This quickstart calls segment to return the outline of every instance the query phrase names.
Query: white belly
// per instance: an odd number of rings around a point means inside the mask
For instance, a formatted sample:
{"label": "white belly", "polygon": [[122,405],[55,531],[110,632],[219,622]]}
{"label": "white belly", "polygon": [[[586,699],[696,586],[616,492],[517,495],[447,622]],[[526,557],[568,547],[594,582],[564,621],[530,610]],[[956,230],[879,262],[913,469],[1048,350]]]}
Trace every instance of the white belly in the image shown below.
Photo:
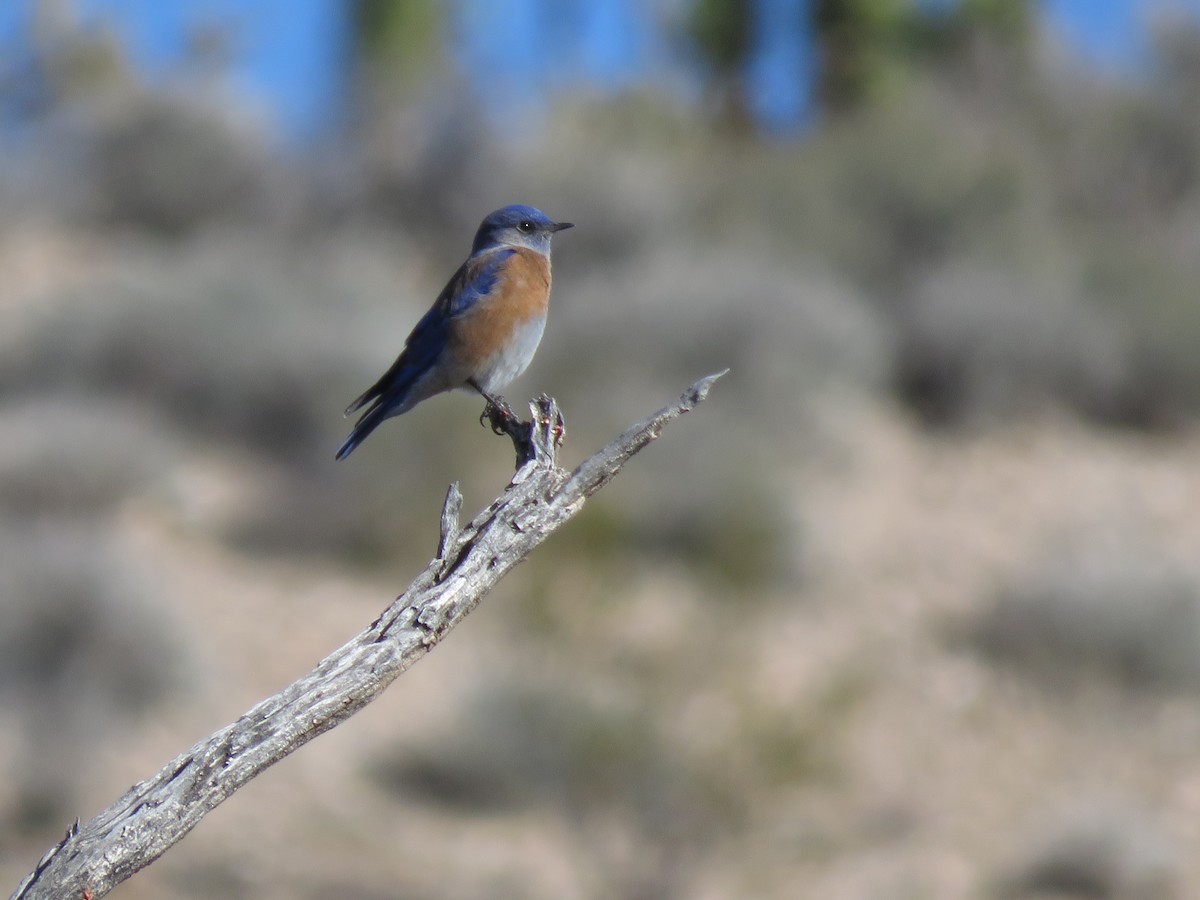
{"label": "white belly", "polygon": [[490,356],[476,374],[476,379],[483,390],[493,394],[500,391],[526,370],[532,359],[543,335],[546,320],[545,316],[537,316],[518,328],[513,340],[508,342],[505,347]]}

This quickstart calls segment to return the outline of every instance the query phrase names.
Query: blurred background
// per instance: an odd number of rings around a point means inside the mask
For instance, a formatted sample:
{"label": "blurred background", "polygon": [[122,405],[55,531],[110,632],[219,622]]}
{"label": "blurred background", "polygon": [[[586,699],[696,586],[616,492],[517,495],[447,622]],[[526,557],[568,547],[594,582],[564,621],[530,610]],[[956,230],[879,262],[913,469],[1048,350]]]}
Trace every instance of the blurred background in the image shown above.
{"label": "blurred background", "polygon": [[507,202],[528,202],[579,226],[556,239],[554,306],[540,354],[509,398],[552,393],[565,408],[569,467],[704,374],[730,367],[706,405],[674,426],[498,589],[447,641],[363,713],[257,779],[118,893],[125,898],[728,898],[1197,897],[1200,884],[1200,4],[1194,0],[503,0],[8,0],[0,8],[0,879],[12,888],[77,815],[86,820],[169,759],[291,681],[367,624],[429,560],[445,485],[460,480],[471,516],[507,484],[512,447],[479,427],[477,399],[446,395],[385,426],[344,464],[332,458],[349,425],[340,410],[392,361],[408,331],[464,256],[481,216]]}

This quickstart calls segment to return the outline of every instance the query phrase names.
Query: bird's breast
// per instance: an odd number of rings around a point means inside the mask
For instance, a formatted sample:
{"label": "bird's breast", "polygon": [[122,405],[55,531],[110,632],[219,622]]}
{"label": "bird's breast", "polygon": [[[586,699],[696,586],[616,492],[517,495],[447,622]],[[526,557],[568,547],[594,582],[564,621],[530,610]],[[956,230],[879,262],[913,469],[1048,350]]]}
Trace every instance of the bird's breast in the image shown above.
{"label": "bird's breast", "polygon": [[548,307],[551,279],[550,261],[542,254],[519,247],[504,263],[491,290],[462,315],[453,320],[449,337],[450,348],[459,362],[471,371],[474,379],[505,383],[520,374],[529,363],[540,339]]}

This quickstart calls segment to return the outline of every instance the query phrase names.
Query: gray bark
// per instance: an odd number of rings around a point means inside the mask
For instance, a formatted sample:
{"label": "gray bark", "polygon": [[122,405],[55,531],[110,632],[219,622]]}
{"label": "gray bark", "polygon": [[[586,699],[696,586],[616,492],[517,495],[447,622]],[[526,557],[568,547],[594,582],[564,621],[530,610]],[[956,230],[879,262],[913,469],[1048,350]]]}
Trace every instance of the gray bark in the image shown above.
{"label": "gray bark", "polygon": [[11,900],[43,898],[98,898],[157,858],[192,829],[208,813],[256,775],[363,708],[443,638],[505,574],[580,509],[585,500],[614,477],[629,458],[658,436],[664,426],[702,401],[721,372],[697,381],[677,400],[619,436],[569,474],[555,464],[562,423],[555,402],[544,395],[530,405],[534,421],[510,432],[518,455],[518,468],[506,491],[462,529],[457,522],[462,499],[456,484],[450,487],[442,513],[437,555],[402,595],[362,632],[321,661],[312,671],[174,759],[84,825],[76,821],[59,844],[49,850],[11,896]]}

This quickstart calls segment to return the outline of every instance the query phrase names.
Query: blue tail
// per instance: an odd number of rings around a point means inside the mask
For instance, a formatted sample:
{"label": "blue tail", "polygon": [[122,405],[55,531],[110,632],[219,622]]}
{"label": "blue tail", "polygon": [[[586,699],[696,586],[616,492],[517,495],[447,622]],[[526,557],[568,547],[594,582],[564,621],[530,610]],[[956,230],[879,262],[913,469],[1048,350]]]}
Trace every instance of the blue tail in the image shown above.
{"label": "blue tail", "polygon": [[357,423],[345,441],[336,453],[335,459],[339,461],[344,459],[351,453],[388,417],[386,407],[382,404],[378,404],[367,412]]}

